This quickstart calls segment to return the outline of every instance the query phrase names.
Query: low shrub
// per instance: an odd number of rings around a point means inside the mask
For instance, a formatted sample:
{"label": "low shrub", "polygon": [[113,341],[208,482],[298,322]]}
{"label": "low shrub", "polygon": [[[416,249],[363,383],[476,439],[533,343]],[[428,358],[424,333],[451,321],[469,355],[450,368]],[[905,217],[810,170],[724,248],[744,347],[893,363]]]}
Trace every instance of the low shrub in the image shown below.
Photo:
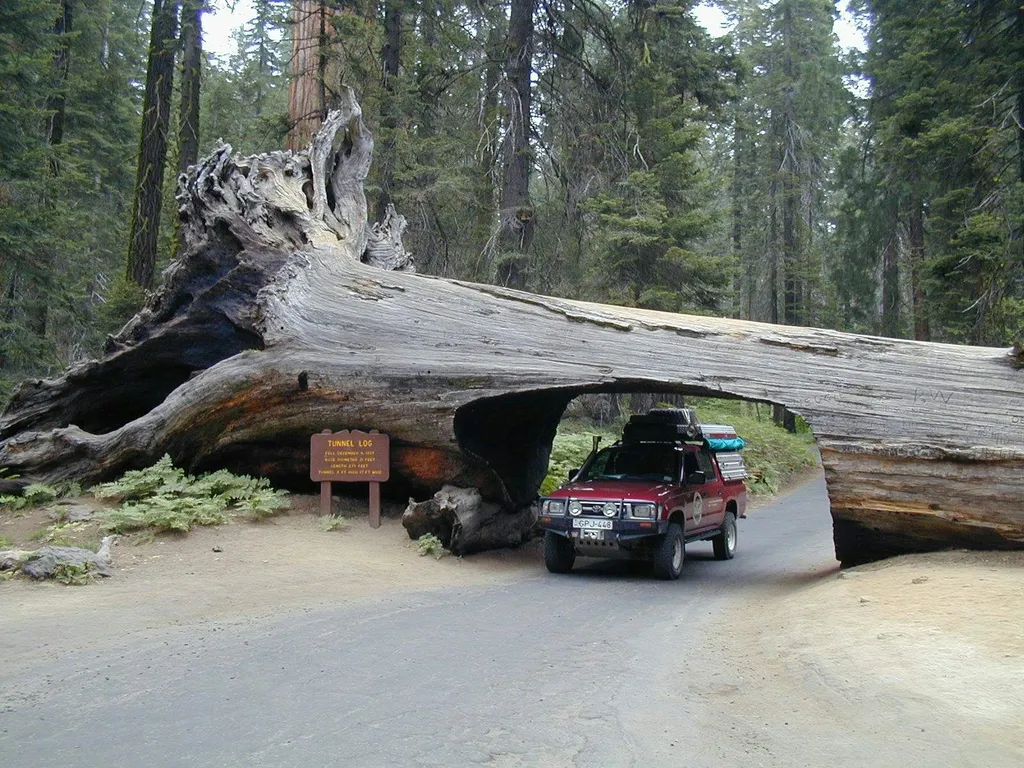
{"label": "low shrub", "polygon": [[55,564],[53,572],[53,578],[59,582],[66,585],[80,586],[91,583],[95,578],[95,574],[89,564],[75,564],[63,562]]}
{"label": "low shrub", "polygon": [[20,496],[10,495],[0,495],[0,507],[6,507],[15,510],[38,507],[49,503],[56,499],[60,494],[57,489],[49,485],[41,483],[34,483],[25,487]]}
{"label": "low shrub", "polygon": [[425,534],[416,540],[416,549],[420,556],[432,555],[436,559],[440,559],[448,553],[440,539],[435,534]]}
{"label": "low shrub", "polygon": [[118,480],[94,487],[93,493],[97,498],[121,500],[123,504],[118,509],[102,511],[98,514],[105,530],[120,533],[138,530],[187,532],[197,525],[217,525],[227,522],[230,512],[241,512],[256,520],[264,519],[290,506],[287,491],[272,489],[267,479],[235,475],[223,469],[197,477],[189,476],[181,469],[174,466],[170,457],[166,455],[150,468],[128,471]]}
{"label": "low shrub", "polygon": [[342,517],[334,515],[322,515],[317,518],[317,527],[319,531],[328,532],[338,530],[343,530],[348,527],[348,522]]}

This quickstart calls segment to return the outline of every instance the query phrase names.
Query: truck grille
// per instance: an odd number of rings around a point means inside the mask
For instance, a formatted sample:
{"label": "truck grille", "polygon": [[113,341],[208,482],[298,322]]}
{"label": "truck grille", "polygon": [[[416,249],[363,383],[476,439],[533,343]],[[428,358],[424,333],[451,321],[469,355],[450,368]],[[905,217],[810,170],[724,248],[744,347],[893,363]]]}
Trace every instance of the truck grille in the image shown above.
{"label": "truck grille", "polygon": [[604,513],[604,508],[606,504],[610,503],[614,504],[616,511],[614,517],[620,517],[622,512],[622,503],[618,501],[606,500],[578,500],[582,506],[582,512],[580,516],[593,517],[607,517]]}

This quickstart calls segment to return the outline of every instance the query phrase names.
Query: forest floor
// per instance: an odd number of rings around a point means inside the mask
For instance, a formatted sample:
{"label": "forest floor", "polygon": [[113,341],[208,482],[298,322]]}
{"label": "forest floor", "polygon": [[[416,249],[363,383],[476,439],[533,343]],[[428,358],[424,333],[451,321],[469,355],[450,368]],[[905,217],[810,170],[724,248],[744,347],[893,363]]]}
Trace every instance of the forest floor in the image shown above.
{"label": "forest floor", "polygon": [[[968,553],[959,551],[902,557],[825,576],[767,595],[754,587],[736,596],[737,607],[714,620],[716,636],[726,639],[735,668],[760,677],[730,712],[734,718],[764,718],[767,730],[822,705],[799,681],[811,679],[855,700],[861,681],[884,679],[893,696],[959,708],[964,718],[991,724],[992,732],[1024,752],[1024,635],[1024,553]],[[385,505],[383,527],[374,531],[367,524],[365,503],[349,499],[334,502],[348,522],[341,530],[323,531],[317,525],[319,497],[298,496],[288,512],[257,524],[241,520],[180,535],[124,536],[113,550],[116,576],[80,588],[13,578],[0,583],[4,664],[10,669],[56,657],[73,649],[96,647],[162,628],[210,621],[233,622],[401,591],[505,583],[544,572],[538,541],[513,550],[485,553],[465,558],[420,556],[400,523],[401,505]],[[41,509],[0,516],[0,536],[29,547],[51,521]],[[60,532],[94,542],[99,532],[84,525]],[[761,514],[768,500],[758,499],[751,514]],[[818,477],[819,469],[800,479]]]}

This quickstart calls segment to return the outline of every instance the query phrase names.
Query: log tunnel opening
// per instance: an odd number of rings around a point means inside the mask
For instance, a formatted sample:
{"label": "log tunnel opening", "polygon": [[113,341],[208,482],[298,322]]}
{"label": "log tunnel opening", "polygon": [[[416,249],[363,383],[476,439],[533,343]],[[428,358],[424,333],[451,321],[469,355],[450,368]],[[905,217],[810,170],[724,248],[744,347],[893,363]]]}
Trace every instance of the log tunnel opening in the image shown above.
{"label": "log tunnel opening", "polygon": [[[756,420],[792,424],[798,414],[790,412],[782,404],[753,400],[719,390],[639,380],[621,380],[611,384],[532,390],[478,399],[459,407],[454,416],[454,431],[461,450],[490,468],[497,477],[506,508],[511,512],[534,501],[549,469],[553,441],[570,404],[582,395],[609,394],[638,396],[613,419],[616,426],[635,410],[642,412],[667,400],[671,404],[680,405],[679,395],[687,406],[695,405],[688,398],[711,398],[755,404],[754,412]],[[829,511],[828,496],[822,495],[821,535],[831,535],[837,554],[842,546]],[[864,550],[869,561],[894,554]],[[846,546],[849,561],[843,557],[843,565],[852,565],[855,558]],[[813,449],[817,454],[817,440],[808,424],[807,429],[813,441]]]}
{"label": "log tunnel opening", "polygon": [[[553,442],[560,422],[569,404],[581,395],[596,394],[642,394],[693,397],[706,397],[749,402],[755,401],[718,390],[640,380],[622,380],[612,384],[533,390],[479,399],[461,406],[454,415],[454,431],[461,449],[490,467],[498,477],[503,490],[505,504],[512,508],[521,507],[533,501],[547,473]],[[784,405],[764,402],[767,407]]]}

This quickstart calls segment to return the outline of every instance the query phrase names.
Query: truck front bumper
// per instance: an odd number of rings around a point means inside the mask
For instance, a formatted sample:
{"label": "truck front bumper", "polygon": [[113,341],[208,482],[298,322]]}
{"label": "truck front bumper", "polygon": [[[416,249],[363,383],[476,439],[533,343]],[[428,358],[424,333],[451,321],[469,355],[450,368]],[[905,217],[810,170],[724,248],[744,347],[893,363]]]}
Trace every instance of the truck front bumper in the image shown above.
{"label": "truck front bumper", "polygon": [[[624,519],[612,519],[612,529],[602,529],[604,534],[603,545],[613,544],[622,544],[626,545],[646,538],[665,534],[669,525],[668,521],[655,521]],[[573,520],[580,519],[567,516],[540,516],[538,523],[540,528],[546,531],[551,531],[571,539],[579,545],[581,542],[581,529],[573,528]],[[596,542],[582,542],[587,546],[593,546]]]}

